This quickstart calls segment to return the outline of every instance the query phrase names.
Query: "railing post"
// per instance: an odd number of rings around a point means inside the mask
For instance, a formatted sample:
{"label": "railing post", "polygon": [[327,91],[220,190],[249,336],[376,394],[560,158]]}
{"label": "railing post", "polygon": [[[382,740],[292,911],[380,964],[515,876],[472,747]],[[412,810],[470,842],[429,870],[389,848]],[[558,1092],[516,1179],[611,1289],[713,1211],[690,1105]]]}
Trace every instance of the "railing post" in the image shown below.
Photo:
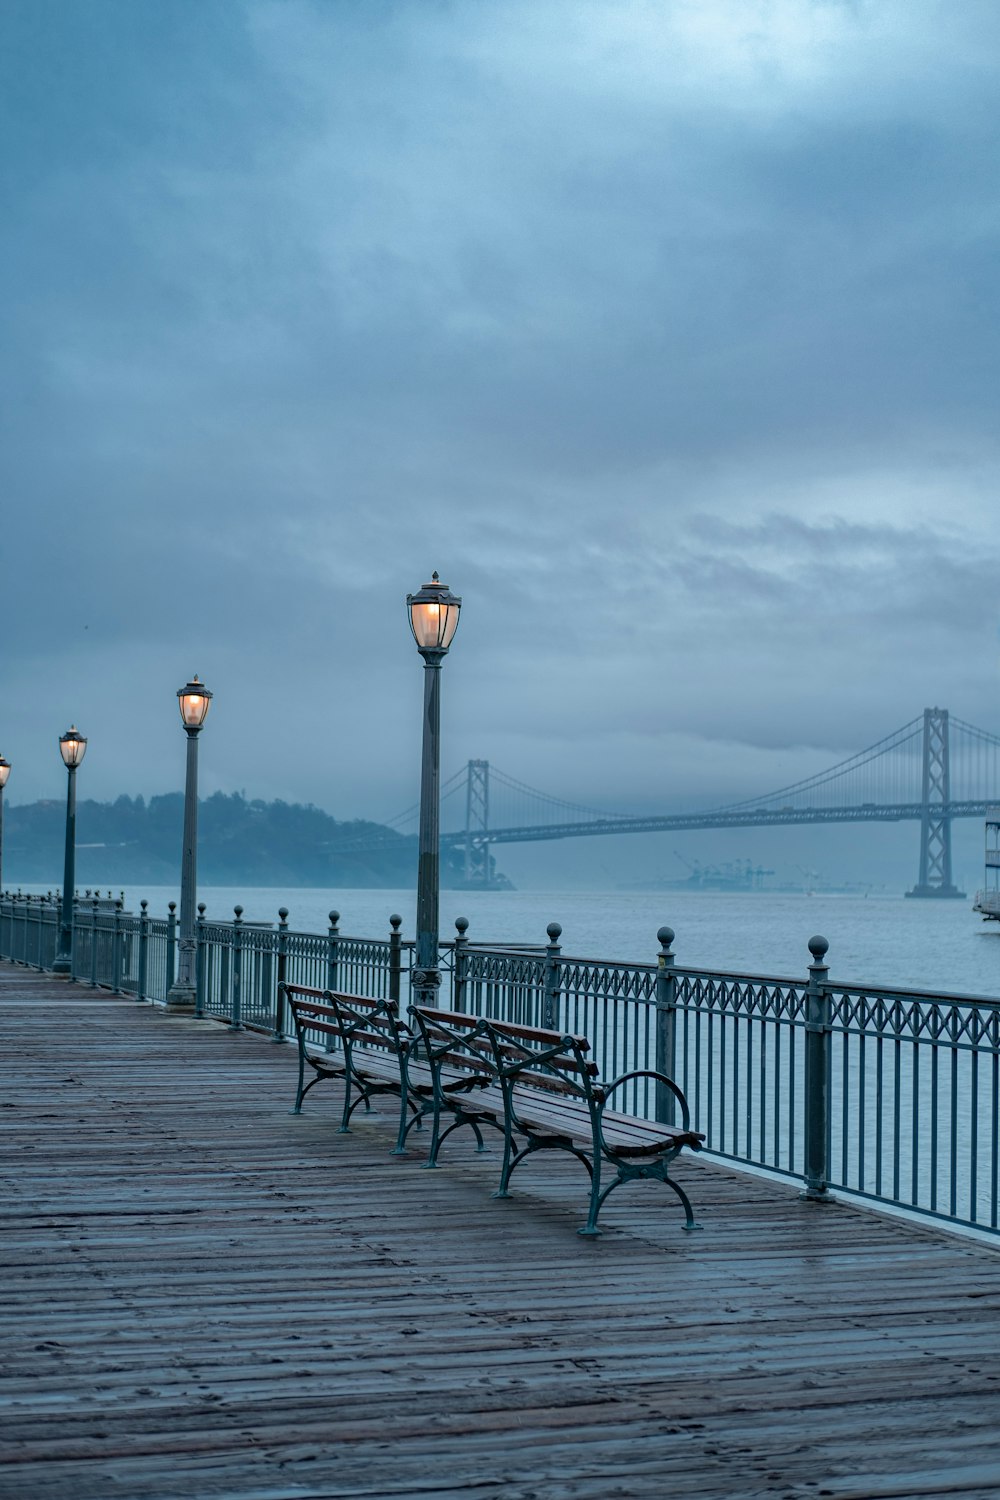
{"label": "railing post", "polygon": [[[98,958],[97,925],[98,921],[99,898],[96,894],[91,900],[91,937],[90,976],[89,983],[91,988],[97,988]],[[70,975],[74,976],[74,966],[73,961],[76,955],[77,945],[74,935],[70,951],[71,959]],[[76,923],[73,919],[71,932],[76,933]],[[74,893],[74,907],[77,901]]]}
{"label": "railing post", "polygon": [[338,988],[338,971],[339,925],[340,913],[335,910],[328,914],[329,923],[328,934],[327,965],[327,989],[336,992]]}
{"label": "railing post", "polygon": [[205,902],[199,902],[197,909],[197,915],[195,923],[195,940],[196,944],[195,961],[195,1018],[203,1018],[205,1010],[206,968],[205,915],[206,907]]}
{"label": "railing post", "polygon": [[122,991],[123,965],[123,931],[121,918],[123,904],[119,899],[114,906],[112,940],[113,944],[112,963],[112,987],[114,995],[120,995]]}
{"label": "railing post", "polygon": [[[672,944],[675,934],[669,926],[663,926],[656,932],[660,947],[655,986],[655,1071],[673,1079],[676,1062],[676,980]],[[675,1095],[658,1079],[655,1085],[655,1117],[658,1122],[671,1124],[675,1122]]]}
{"label": "railing post", "polygon": [[137,1001],[141,1003],[145,1001],[146,996],[148,969],[149,924],[148,902],[145,898],[140,903],[139,934],[139,942],[137,966]]}
{"label": "railing post", "polygon": [[287,972],[287,958],[288,910],[283,907],[279,909],[279,921],[277,939],[277,962],[276,979],[275,1022],[271,1040],[277,1043],[283,1043],[286,1039],[285,1033],[286,1019],[285,994],[281,987],[286,982]]}
{"label": "railing post", "polygon": [[829,1103],[831,999],[827,983],[828,967],[823,961],[830,945],[823,936],[814,936],[807,943],[812,957],[806,994],[804,1103],[805,1111],[805,1188],[800,1196],[813,1201],[828,1201],[828,1143],[830,1134]]}
{"label": "railing post", "polygon": [[[327,961],[327,989],[336,992],[339,987],[339,925],[340,913],[336,910],[329,912],[328,946]],[[335,1038],[327,1033],[325,1043],[325,1051],[332,1051],[335,1045]]]}
{"label": "railing post", "polygon": [[466,1013],[466,957],[468,942],[466,935],[470,921],[464,917],[455,918],[456,935],[453,948],[453,980],[452,1009],[459,1013]]}
{"label": "railing post", "polygon": [[234,919],[232,935],[233,956],[232,967],[232,999],[230,1031],[238,1031],[244,1029],[242,1022],[242,941],[243,937],[242,924],[243,907],[238,905],[234,907]]}
{"label": "railing post", "polygon": [[168,905],[166,960],[164,999],[169,992],[173,984],[176,970],[177,935],[177,902],[170,901]]}
{"label": "railing post", "polygon": [[57,899],[51,891],[46,895],[49,906],[49,925],[52,930],[47,941],[47,949],[48,963],[47,967],[51,968],[57,949],[59,922],[57,906]]}
{"label": "railing post", "polygon": [[555,1029],[558,1024],[559,1001],[561,988],[560,948],[558,941],[562,931],[561,925],[557,922],[552,922],[546,927],[549,942],[545,950],[545,962],[543,984],[543,1012],[541,1024],[544,1029]]}
{"label": "railing post", "polygon": [[402,957],[400,926],[403,919],[397,914],[392,914],[389,919],[391,930],[389,940],[389,988],[388,999],[398,1007],[401,997]]}

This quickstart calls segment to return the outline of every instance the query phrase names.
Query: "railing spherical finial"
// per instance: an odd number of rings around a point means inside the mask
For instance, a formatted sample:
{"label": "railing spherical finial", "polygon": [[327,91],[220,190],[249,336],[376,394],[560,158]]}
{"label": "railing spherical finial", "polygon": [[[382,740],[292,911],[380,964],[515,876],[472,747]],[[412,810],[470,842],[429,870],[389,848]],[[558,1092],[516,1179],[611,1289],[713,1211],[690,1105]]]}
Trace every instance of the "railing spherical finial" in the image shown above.
{"label": "railing spherical finial", "polygon": [[328,913],[328,919],[331,926],[337,926],[339,923],[341,913],[339,911],[333,910]]}
{"label": "railing spherical finial", "polygon": [[551,944],[556,944],[562,933],[562,928],[560,923],[556,922],[552,922],[545,928]]}
{"label": "railing spherical finial", "polygon": [[140,908],[142,913],[145,914],[148,908],[148,900],[143,898],[140,902]]}
{"label": "railing spherical finial", "polygon": [[281,907],[278,912],[279,920],[283,922],[287,921],[288,915],[289,913],[287,908]]}
{"label": "railing spherical finial", "polygon": [[460,938],[464,936],[470,924],[468,918],[461,916],[455,919],[455,926]]}
{"label": "railing spherical finial", "polygon": [[203,917],[205,912],[207,908],[205,902],[199,902],[197,909],[200,917]]}
{"label": "railing spherical finial", "polygon": [[168,911],[172,914],[176,911],[177,905],[176,901],[169,901],[168,904]]}
{"label": "railing spherical finial", "polygon": [[663,926],[657,930],[657,939],[663,948],[670,948],[675,937],[675,932],[670,926]]}
{"label": "railing spherical finial", "polygon": [[390,925],[394,931],[398,931],[402,923],[402,917],[398,914],[392,914],[389,918]]}
{"label": "railing spherical finial", "polygon": [[822,935],[815,935],[808,940],[808,947],[814,961],[818,963],[822,961],[829,949],[829,942]]}
{"label": "railing spherical finial", "polygon": [[237,919],[240,919],[242,916],[244,908],[240,905],[234,905],[234,913]]}

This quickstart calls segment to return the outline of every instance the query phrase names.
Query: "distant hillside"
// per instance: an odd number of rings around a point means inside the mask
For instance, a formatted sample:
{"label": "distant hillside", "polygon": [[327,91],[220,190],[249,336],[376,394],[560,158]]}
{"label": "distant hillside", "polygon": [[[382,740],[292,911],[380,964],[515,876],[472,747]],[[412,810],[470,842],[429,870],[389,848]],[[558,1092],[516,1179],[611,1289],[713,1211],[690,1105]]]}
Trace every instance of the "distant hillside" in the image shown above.
{"label": "distant hillside", "polygon": [[[341,822],[314,806],[246,799],[242,794],[217,793],[199,803],[199,879],[206,884],[411,887],[416,881],[416,839],[378,824],[357,820]],[[184,800],[180,792],[146,798],[121,796],[114,803],[80,802],[77,815],[77,881],[78,885],[171,884],[179,881]],[[62,880],[66,805],[61,801],[44,801],[5,808],[3,876],[7,888],[29,883],[50,883],[55,889]],[[377,853],[353,854],[347,846],[373,834],[386,843]],[[450,871],[442,871],[442,884],[450,884]]]}

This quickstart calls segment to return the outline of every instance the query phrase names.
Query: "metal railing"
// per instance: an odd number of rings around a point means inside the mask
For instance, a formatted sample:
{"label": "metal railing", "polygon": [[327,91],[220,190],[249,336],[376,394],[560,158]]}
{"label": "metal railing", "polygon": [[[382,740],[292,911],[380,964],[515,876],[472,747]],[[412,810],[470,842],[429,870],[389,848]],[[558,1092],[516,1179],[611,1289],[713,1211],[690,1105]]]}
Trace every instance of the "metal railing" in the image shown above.
{"label": "metal railing", "polygon": [[[829,977],[824,939],[810,940],[811,963],[799,979],[685,968],[675,963],[672,930],[661,928],[656,962],[638,964],[578,958],[562,953],[558,924],[549,925],[546,944],[527,946],[473,944],[461,918],[453,941],[442,944],[442,1002],[452,1009],[587,1035],[604,1080],[655,1069],[679,1083],[712,1155],[801,1179],[808,1197],[824,1198],[831,1188],[997,1234],[1000,1142],[1000,1000],[834,982]],[[408,1002],[413,948],[394,916],[385,940],[342,935],[335,912],[324,935],[291,931],[283,908],[275,924],[246,922],[240,907],[229,922],[210,920],[203,905],[197,919],[196,1016],[285,1038],[291,1029],[278,1003],[280,981]],[[165,919],[123,911],[122,902],[78,897],[74,912],[73,978],[141,999],[164,1003],[175,974],[178,924],[173,902]],[[0,896],[0,956],[38,969],[50,968],[56,952],[60,903],[57,897]],[[612,1108],[670,1123],[673,1097],[654,1078],[631,1077],[613,1097]]]}
{"label": "metal railing", "polygon": [[[227,1022],[233,1028],[267,1031],[279,1039],[290,1035],[287,1019],[279,1013],[278,985],[281,980],[401,1001],[408,993],[408,974],[413,944],[400,936],[401,918],[392,917],[387,939],[379,940],[342,935],[334,912],[326,935],[291,931],[284,907],[276,924],[244,922],[242,906],[234,909],[233,921],[212,921],[201,904],[196,925],[196,1017]],[[149,916],[147,902],[141,901],[139,913],[125,912],[122,902],[88,895],[75,898],[71,977],[80,982],[155,1003],[165,1003],[176,973],[178,930],[176,903],[170,902],[165,920]],[[38,970],[51,969],[57,949],[61,904],[59,896],[4,895],[0,897],[0,957]]]}
{"label": "metal railing", "polygon": [[[666,1073],[680,1085],[711,1154],[803,1180],[806,1196],[823,1199],[831,1188],[959,1224],[997,1232],[1000,1161],[1000,1000],[832,982],[825,961],[826,941],[815,937],[809,944],[812,961],[800,979],[689,969],[676,965],[671,929],[661,929],[657,962],[637,965],[564,956],[553,923],[547,947],[531,950],[482,949],[469,944],[463,927],[453,948],[453,1008],[586,1034],[604,1080],[647,1069]],[[613,1098],[613,1108],[671,1122],[672,1097],[650,1077],[631,1078]]]}

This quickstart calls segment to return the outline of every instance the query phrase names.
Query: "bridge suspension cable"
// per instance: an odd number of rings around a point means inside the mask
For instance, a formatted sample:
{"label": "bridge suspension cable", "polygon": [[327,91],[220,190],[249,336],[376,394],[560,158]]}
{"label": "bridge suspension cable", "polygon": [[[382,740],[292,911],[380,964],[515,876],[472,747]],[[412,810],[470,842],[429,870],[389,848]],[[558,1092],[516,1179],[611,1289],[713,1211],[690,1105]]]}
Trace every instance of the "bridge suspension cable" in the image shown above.
{"label": "bridge suspension cable", "polygon": [[[464,765],[441,785],[439,795],[442,803],[456,792],[465,787],[467,775],[467,769]],[[399,814],[387,820],[385,826],[396,829],[403,825],[416,822],[419,812],[419,802],[416,802]]]}
{"label": "bridge suspension cable", "polygon": [[614,815],[606,811],[559,798],[548,793],[543,792],[520,781],[491,764],[490,769],[491,781],[502,785],[516,792],[534,799],[554,808],[566,811],[579,812],[591,817],[603,819]]}
{"label": "bridge suspension cable", "polygon": [[[787,799],[841,781],[886,756],[920,740],[923,732],[923,717],[921,715],[872,745],[825,770],[769,793],[721,806],[716,811],[733,811],[767,806],[779,799]],[[911,800],[905,795],[896,795],[891,798],[884,794],[891,789],[884,784],[876,789],[883,795],[851,799],[860,802],[869,800],[882,802]],[[900,778],[897,773],[893,790],[898,793],[907,790],[899,785]]]}

